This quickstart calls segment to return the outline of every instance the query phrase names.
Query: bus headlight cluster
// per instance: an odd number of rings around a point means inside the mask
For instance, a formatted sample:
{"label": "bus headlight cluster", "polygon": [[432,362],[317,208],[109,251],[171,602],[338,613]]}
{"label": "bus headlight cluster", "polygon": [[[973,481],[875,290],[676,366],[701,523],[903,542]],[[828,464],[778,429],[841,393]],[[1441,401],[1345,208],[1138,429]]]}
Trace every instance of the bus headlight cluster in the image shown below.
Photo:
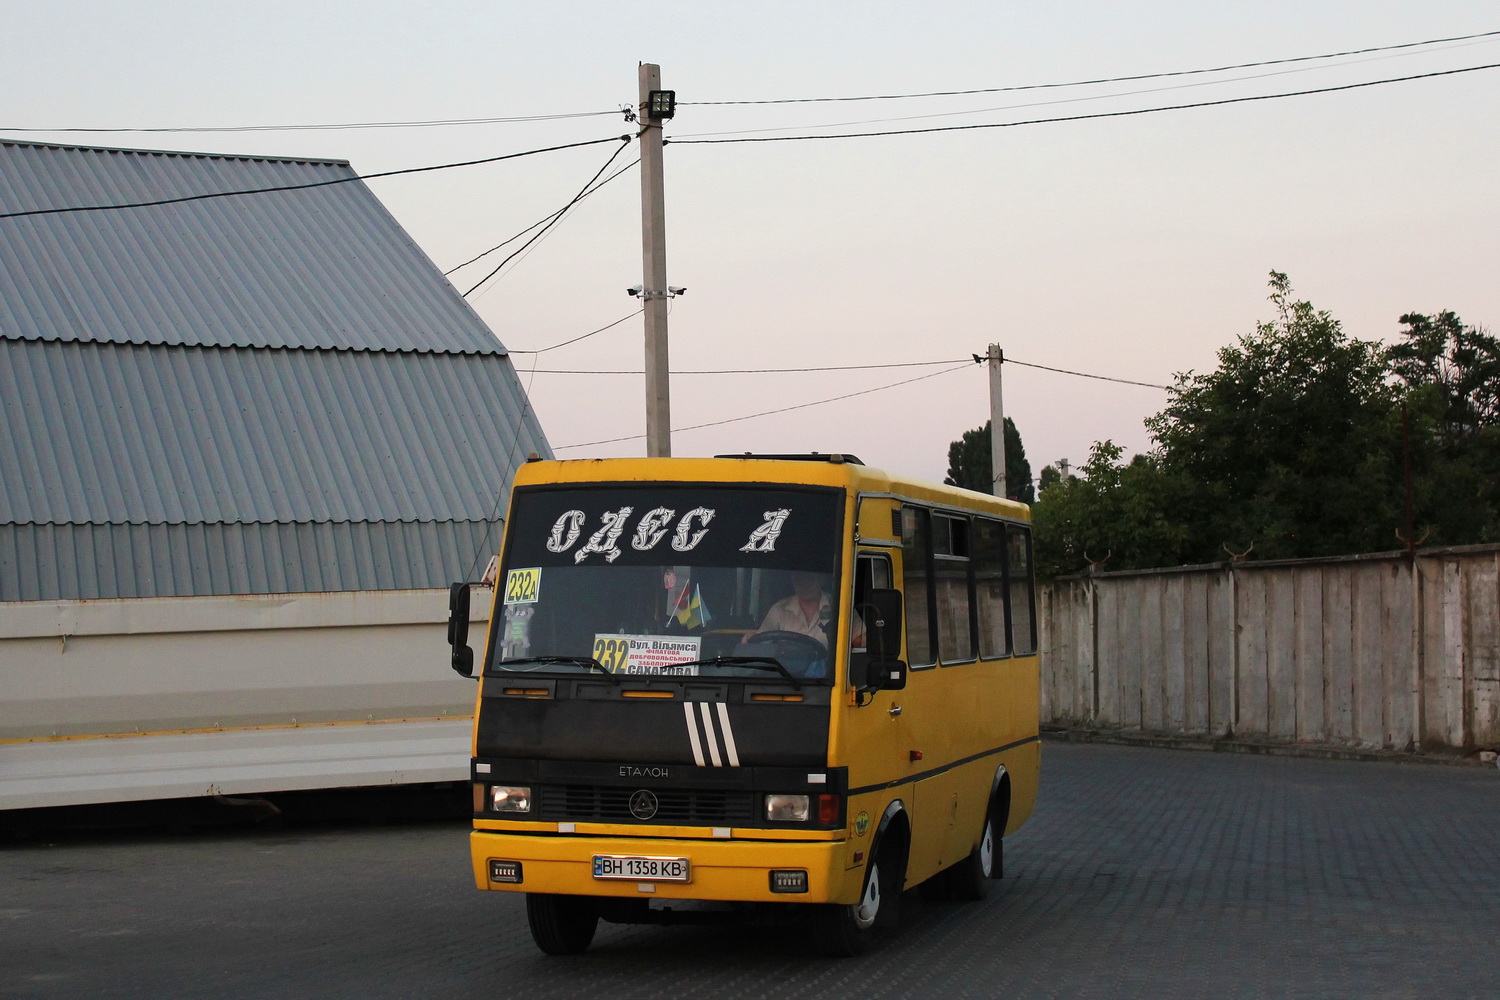
{"label": "bus headlight cluster", "polygon": [[497,785],[491,787],[490,794],[492,810],[497,812],[530,813],[532,804],[531,789],[525,786],[509,786]]}
{"label": "bus headlight cluster", "polygon": [[774,822],[806,822],[810,814],[810,800],[807,794],[768,794],[765,799],[766,811],[766,820]]}
{"label": "bus headlight cluster", "polygon": [[806,822],[814,818],[821,825],[835,825],[839,822],[841,813],[841,800],[839,794],[825,794],[816,795],[816,818],[813,814],[813,797],[806,794],[770,794],[765,797],[766,820],[773,822]]}

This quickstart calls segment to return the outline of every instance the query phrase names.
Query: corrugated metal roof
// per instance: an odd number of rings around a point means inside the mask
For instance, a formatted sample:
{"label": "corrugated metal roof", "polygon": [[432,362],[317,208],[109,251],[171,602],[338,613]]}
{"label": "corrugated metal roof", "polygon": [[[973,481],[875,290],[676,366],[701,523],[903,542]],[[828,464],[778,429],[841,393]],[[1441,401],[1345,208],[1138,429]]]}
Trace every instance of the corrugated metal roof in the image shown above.
{"label": "corrugated metal roof", "polygon": [[505,348],[345,162],[277,159],[69,147],[0,140],[0,213],[61,207],[122,204],[208,193],[341,180],[351,181],[298,190],[210,199],[147,208],[0,219],[0,338],[145,344],[502,354]]}
{"label": "corrugated metal roof", "polygon": [[144,523],[483,520],[515,467],[530,452],[551,454],[509,360],[485,356],[356,352],[169,348],[123,345],[0,341],[0,523]]}
{"label": "corrugated metal roof", "polygon": [[478,557],[478,572],[499,546],[501,524],[482,521],[351,523],[306,524],[0,525],[0,601],[39,601],[434,588],[466,577]]}
{"label": "corrugated metal roof", "polygon": [[199,193],[339,179],[350,183],[141,209],[0,219],[0,601],[430,588],[461,577],[475,560],[498,547],[497,499],[528,452],[551,453],[502,345],[344,163],[58,147],[0,141],[0,212],[151,200]]}

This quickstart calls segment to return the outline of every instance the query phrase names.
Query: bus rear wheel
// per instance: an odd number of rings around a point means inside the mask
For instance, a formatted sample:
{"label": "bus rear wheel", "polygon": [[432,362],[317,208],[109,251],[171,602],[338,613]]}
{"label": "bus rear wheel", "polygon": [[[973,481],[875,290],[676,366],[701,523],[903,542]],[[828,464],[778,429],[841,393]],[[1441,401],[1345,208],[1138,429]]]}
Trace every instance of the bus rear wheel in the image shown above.
{"label": "bus rear wheel", "polygon": [[949,868],[944,874],[947,887],[955,899],[967,901],[977,901],[985,897],[990,880],[998,877],[1002,845],[1002,840],[997,836],[993,817],[987,814],[979,842],[967,857]]}
{"label": "bus rear wheel", "polygon": [[528,923],[535,943],[540,950],[549,955],[566,955],[579,954],[588,948],[595,934],[599,916],[593,901],[590,897],[529,893],[526,897]]}

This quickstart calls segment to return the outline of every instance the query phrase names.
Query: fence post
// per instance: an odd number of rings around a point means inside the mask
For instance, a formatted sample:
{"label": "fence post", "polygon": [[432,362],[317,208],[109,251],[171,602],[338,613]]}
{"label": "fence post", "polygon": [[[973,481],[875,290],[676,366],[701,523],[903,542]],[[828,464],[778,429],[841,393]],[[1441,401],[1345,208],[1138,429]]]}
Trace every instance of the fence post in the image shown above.
{"label": "fence post", "polygon": [[1412,725],[1411,748],[1413,752],[1421,752],[1425,718],[1424,677],[1425,630],[1422,579],[1419,559],[1413,547],[1408,554],[1408,564],[1411,575],[1412,611],[1412,674],[1411,683]]}
{"label": "fence post", "polygon": [[1089,633],[1091,645],[1090,669],[1092,697],[1090,725],[1097,726],[1100,712],[1098,609],[1098,602],[1094,579],[1094,571],[1091,565],[1087,583],[1089,607]]}
{"label": "fence post", "polygon": [[1230,738],[1235,737],[1240,729],[1240,689],[1241,685],[1240,668],[1240,645],[1239,641],[1240,629],[1235,560],[1231,559],[1228,565],[1229,573],[1229,593],[1230,613],[1229,617],[1231,645],[1231,673]]}

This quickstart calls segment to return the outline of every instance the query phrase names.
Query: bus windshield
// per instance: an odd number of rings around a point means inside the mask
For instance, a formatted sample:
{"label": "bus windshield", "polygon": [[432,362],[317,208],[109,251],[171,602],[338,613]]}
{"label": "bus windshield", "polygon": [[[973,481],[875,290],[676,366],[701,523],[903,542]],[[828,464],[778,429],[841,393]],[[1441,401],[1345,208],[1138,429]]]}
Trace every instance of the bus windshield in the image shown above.
{"label": "bus windshield", "polygon": [[833,671],[829,651],[839,630],[841,492],[831,489],[668,485],[650,486],[518,489],[513,497],[486,670],[491,673],[588,673],[610,677],[695,676],[803,684],[830,683]]}

